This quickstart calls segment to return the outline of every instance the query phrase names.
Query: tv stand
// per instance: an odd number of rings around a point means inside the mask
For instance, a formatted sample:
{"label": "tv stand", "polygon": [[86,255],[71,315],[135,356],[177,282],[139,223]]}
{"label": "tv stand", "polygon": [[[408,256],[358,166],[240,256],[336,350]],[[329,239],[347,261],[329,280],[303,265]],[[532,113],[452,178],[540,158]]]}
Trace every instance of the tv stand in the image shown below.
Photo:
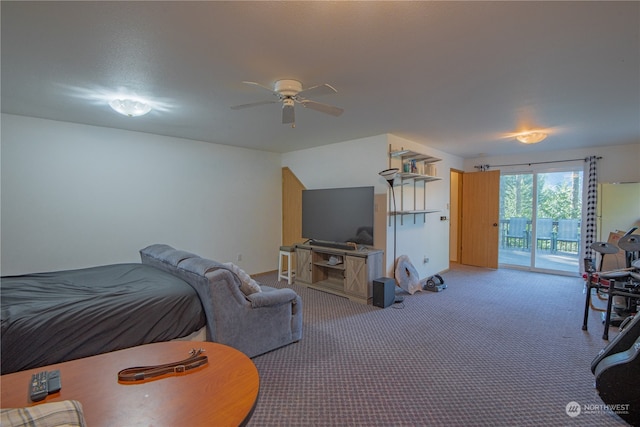
{"label": "tv stand", "polygon": [[330,247],[309,243],[296,245],[296,272],[295,283],[306,287],[323,291],[347,298],[353,301],[369,305],[372,301],[372,294],[373,280],[383,276],[383,251],[371,248],[361,248],[357,250],[350,246],[342,247]]}

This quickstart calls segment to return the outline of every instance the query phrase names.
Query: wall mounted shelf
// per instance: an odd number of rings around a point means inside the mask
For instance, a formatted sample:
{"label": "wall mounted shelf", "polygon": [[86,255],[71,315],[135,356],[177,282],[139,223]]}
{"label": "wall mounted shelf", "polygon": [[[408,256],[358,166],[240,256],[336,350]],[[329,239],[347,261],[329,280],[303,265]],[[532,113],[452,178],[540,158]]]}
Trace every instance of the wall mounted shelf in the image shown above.
{"label": "wall mounted shelf", "polygon": [[398,175],[401,179],[402,181],[412,179],[418,181],[423,181],[428,182],[435,181],[443,179],[441,178],[436,176],[426,175],[414,173],[408,173],[404,172],[402,173],[398,173]]}
{"label": "wall mounted shelf", "polygon": [[[398,167],[400,171],[397,176],[399,178],[394,185],[400,187],[399,196],[399,209],[394,211],[389,210],[390,221],[392,216],[400,216],[401,222],[400,226],[404,224],[404,216],[413,214],[414,224],[418,215],[423,215],[423,223],[426,222],[426,214],[440,212],[440,210],[427,208],[427,183],[441,180],[443,178],[428,173],[436,169],[428,166],[432,164],[441,161],[441,159],[428,155],[409,150],[392,150],[390,146],[389,157],[389,167]],[[404,209],[405,190],[405,185],[413,184],[413,206],[409,209]],[[418,206],[417,193],[417,187],[419,183],[423,183],[422,202],[422,206]],[[402,172],[407,164],[413,164],[417,170]],[[399,166],[391,163],[397,163],[398,159],[401,162]]]}
{"label": "wall mounted shelf", "polygon": [[399,215],[409,215],[424,214],[431,213],[440,212],[440,210],[431,209],[427,209],[425,210],[413,210],[397,211],[393,211],[389,212],[389,215],[394,215],[392,216]]}
{"label": "wall mounted shelf", "polygon": [[403,163],[407,161],[415,160],[417,162],[433,163],[441,161],[441,159],[409,150],[405,150],[401,149],[403,150],[390,151],[389,155],[392,159],[396,158],[400,159]]}

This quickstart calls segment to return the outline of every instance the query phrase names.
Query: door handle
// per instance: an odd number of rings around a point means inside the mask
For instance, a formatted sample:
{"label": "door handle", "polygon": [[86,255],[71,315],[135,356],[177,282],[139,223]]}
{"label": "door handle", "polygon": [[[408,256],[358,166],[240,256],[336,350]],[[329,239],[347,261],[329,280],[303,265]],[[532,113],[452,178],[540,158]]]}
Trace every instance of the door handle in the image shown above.
{"label": "door handle", "polygon": [[493,223],[493,226],[496,227],[499,225],[497,223]]}

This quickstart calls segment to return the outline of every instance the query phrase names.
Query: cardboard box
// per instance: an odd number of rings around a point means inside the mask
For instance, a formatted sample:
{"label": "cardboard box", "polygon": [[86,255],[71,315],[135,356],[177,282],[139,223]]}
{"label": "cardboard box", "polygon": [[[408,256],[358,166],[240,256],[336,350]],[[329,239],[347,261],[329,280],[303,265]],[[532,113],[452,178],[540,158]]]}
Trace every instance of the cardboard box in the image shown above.
{"label": "cardboard box", "polygon": [[[603,263],[601,271],[607,271],[625,268],[626,266],[626,254],[624,250],[620,250],[615,254],[605,254]],[[625,232],[621,231],[617,231],[615,232],[610,232],[607,242],[614,244],[617,248],[619,239],[624,236]]]}

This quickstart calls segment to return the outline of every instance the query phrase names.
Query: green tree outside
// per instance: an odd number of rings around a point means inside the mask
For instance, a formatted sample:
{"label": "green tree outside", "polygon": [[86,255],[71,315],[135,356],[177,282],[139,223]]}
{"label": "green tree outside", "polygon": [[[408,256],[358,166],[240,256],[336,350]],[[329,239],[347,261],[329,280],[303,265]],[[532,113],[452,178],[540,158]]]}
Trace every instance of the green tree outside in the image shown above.
{"label": "green tree outside", "polygon": [[[581,184],[582,178],[579,172],[565,172],[565,177],[560,182],[553,184],[547,184],[547,174],[538,174],[538,192],[537,217],[542,218],[551,218],[556,221],[560,219],[580,219],[582,210]],[[500,201],[500,208],[501,218],[506,219],[518,217],[532,218],[533,174],[511,174],[501,176]]]}

